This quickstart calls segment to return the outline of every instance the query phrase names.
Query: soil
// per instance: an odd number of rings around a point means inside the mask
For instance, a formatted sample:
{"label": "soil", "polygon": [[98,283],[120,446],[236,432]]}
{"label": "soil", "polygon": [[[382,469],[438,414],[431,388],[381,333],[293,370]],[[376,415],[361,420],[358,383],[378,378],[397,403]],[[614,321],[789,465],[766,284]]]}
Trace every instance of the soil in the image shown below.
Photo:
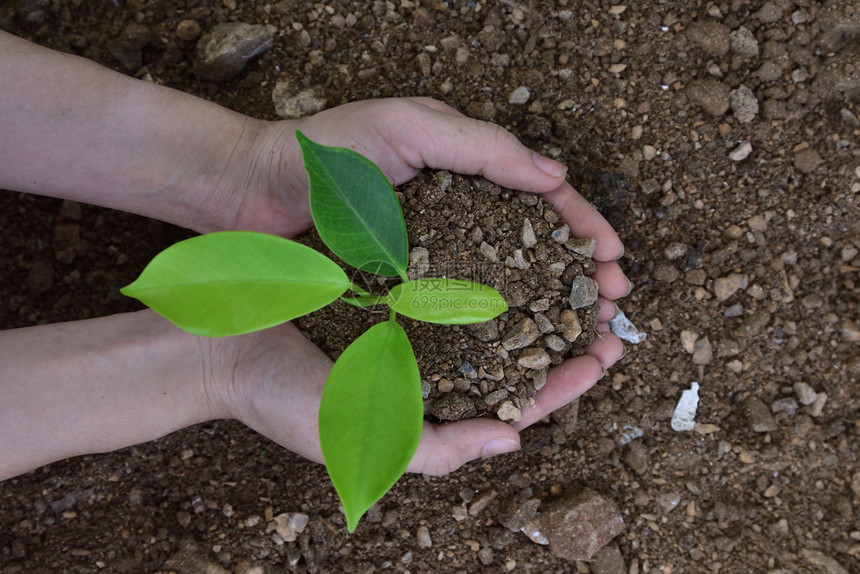
{"label": "soil", "polygon": [[[21,0],[0,5],[0,27],[53,48],[82,55],[118,70],[187,91],[256,117],[277,119],[271,93],[279,82],[312,92],[329,106],[379,96],[432,95],[465,112],[506,126],[529,145],[570,165],[572,180],[616,226],[629,252],[622,265],[637,288],[618,305],[647,336],[577,405],[525,431],[520,453],[473,462],[445,478],[404,477],[350,536],[325,472],[233,422],[214,421],[121,451],[63,461],[0,484],[0,572],[427,572],[860,572],[860,358],[860,256],[860,123],[857,111],[860,11],[857,1],[596,2],[483,2],[256,2]],[[189,232],[127,214],[20,194],[0,195],[0,326],[8,328],[104,315],[139,308],[117,294],[156,253]],[[548,503],[577,484],[592,488],[619,505],[627,528],[613,543],[624,563],[567,563],[500,521],[523,496]],[[434,230],[461,251],[480,247],[464,217],[474,220],[488,244],[519,241],[526,200],[502,189],[461,211],[435,206],[410,231],[415,248]],[[198,34],[228,20],[275,26],[274,44],[235,79],[208,83],[193,74]],[[672,410],[694,381],[701,387],[694,431],[673,431]],[[462,363],[421,368],[428,378],[455,380]],[[483,223],[488,197],[509,211],[511,217]],[[333,352],[338,341],[315,333]],[[445,175],[426,173],[431,188]],[[480,189],[481,180],[455,180]]]}

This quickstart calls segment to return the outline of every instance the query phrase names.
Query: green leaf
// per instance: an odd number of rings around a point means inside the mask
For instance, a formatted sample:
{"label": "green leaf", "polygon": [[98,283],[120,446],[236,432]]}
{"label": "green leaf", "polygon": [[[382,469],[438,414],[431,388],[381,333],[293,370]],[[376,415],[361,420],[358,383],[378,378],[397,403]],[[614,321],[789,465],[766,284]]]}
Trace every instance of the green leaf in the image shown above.
{"label": "green leaf", "polygon": [[332,481],[345,509],[349,533],[353,531],[362,515],[391,488],[407,467],[418,445],[422,431],[423,405],[418,367],[410,344],[404,331],[396,322],[389,320],[372,327],[347,347],[334,365],[324,387],[319,415],[319,433],[324,461]]}
{"label": "green leaf", "polygon": [[311,213],[320,238],[337,256],[350,265],[364,271],[390,277],[405,276],[408,260],[408,241],[402,210],[390,182],[375,164],[360,154],[348,149],[317,144],[297,130],[296,135],[301,148],[305,167],[308,174]]}
{"label": "green leaf", "polygon": [[508,310],[506,302],[496,290],[486,285],[464,280],[441,278],[429,278],[409,281],[397,285],[388,293],[388,304],[395,312],[411,318],[433,323],[454,324],[467,324],[483,322],[491,319]]}
{"label": "green leaf", "polygon": [[347,275],[330,259],[308,247],[277,236],[245,231],[232,231],[198,236],[175,244],[158,254],[147,266],[138,279],[121,290],[123,294],[136,298],[183,329],[194,334],[210,336],[225,336],[245,333],[270,327],[290,320],[325,306],[343,294],[350,285]]}

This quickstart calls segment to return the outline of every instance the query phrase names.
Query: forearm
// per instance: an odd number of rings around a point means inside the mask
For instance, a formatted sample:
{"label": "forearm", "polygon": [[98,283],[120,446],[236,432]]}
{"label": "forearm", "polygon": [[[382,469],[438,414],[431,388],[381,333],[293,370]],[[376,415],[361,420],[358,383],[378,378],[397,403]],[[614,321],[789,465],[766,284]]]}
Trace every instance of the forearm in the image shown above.
{"label": "forearm", "polygon": [[205,351],[213,340],[189,336],[150,310],[90,320],[0,331],[0,481],[54,461],[78,455],[105,452],[154,439],[196,423],[226,416],[217,400],[209,392],[207,377],[212,376],[211,355]]}
{"label": "forearm", "polygon": [[128,77],[82,58],[49,50],[0,31],[0,158],[0,188],[71,199],[145,215],[204,232],[232,227],[242,203],[226,196],[243,192],[252,175],[246,158],[264,123],[179,91]]}

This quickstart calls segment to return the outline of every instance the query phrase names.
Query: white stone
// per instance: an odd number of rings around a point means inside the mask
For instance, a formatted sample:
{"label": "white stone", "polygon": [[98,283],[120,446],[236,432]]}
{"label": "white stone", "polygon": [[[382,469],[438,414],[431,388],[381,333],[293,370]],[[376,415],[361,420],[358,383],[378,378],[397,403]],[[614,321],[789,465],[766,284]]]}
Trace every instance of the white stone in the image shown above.
{"label": "white stone", "polygon": [[674,411],[671,421],[671,425],[672,429],[679,432],[684,431],[692,431],[695,427],[695,417],[699,399],[698,392],[699,384],[692,381],[690,390],[684,390]]}

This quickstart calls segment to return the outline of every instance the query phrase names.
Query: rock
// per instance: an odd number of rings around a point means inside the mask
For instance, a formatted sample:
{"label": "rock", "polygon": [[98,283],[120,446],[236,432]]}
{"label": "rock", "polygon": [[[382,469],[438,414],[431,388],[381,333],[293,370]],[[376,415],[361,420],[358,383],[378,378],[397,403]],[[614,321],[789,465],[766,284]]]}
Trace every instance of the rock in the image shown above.
{"label": "rock", "polygon": [[856,472],[852,477],[851,484],[851,489],[856,495],[860,496],[860,472]]}
{"label": "rock", "polygon": [[627,574],[628,572],[618,546],[615,542],[611,542],[598,551],[589,563],[589,568],[593,574]]}
{"label": "rock", "polygon": [[429,530],[426,526],[419,526],[417,532],[416,538],[419,548],[428,548],[432,547],[432,540],[430,535]]}
{"label": "rock", "polygon": [[680,502],[681,498],[681,494],[678,492],[668,492],[659,494],[656,498],[656,502],[667,515],[676,508]]}
{"label": "rock", "polygon": [[650,462],[650,456],[647,448],[641,441],[632,441],[626,446],[623,460],[635,473],[641,475],[646,473]]}
{"label": "rock", "polygon": [[415,247],[409,251],[409,261],[407,271],[407,275],[410,280],[413,280],[423,278],[430,269],[429,252],[425,247]]}
{"label": "rock", "polygon": [[546,315],[539,312],[534,314],[534,319],[541,333],[544,334],[552,333],[555,329],[553,325]]}
{"label": "rock", "polygon": [[289,119],[294,119],[308,116],[323,110],[327,100],[318,97],[314,90],[307,89],[294,93],[289,82],[278,81],[272,93],[272,98],[275,108],[275,112],[281,117]]}
{"label": "rock", "polygon": [[540,337],[541,333],[536,323],[531,318],[526,318],[513,326],[504,336],[502,340],[502,346],[505,350],[509,351],[526,347],[530,345]]}
{"label": "rock", "polygon": [[794,398],[788,397],[786,398],[778,399],[771,404],[771,411],[774,413],[782,412],[790,416],[794,416],[799,408],[797,401]]}
{"label": "rock", "polygon": [[568,225],[563,225],[563,226],[552,231],[551,236],[556,243],[564,244],[568,241],[570,229]]}
{"label": "rock", "polygon": [[803,559],[808,563],[814,566],[821,568],[824,574],[849,574],[849,571],[843,567],[833,558],[817,550],[803,549],[800,554]]}
{"label": "rock", "polygon": [[671,428],[677,432],[692,431],[695,427],[695,418],[699,399],[698,394],[699,384],[692,381],[690,389],[682,391],[681,396],[674,410],[671,420]]}
{"label": "rock", "polygon": [[493,263],[498,262],[497,249],[486,242],[482,242],[479,248],[480,253],[488,260]]}
{"label": "rock", "polygon": [[757,99],[751,90],[746,85],[741,85],[730,93],[728,98],[735,117],[742,123],[748,123],[752,121],[758,113],[759,109],[759,104]]}
{"label": "rock", "polygon": [[562,336],[569,342],[574,342],[582,332],[582,328],[577,313],[570,309],[565,309],[560,316],[562,327]]}
{"label": "rock", "polygon": [[574,278],[572,282],[569,298],[570,305],[572,309],[578,309],[587,307],[597,302],[598,294],[598,286],[597,282],[586,276],[581,275]]}
{"label": "rock", "polygon": [[486,509],[490,502],[497,497],[497,490],[489,488],[480,492],[474,497],[469,506],[468,514],[473,517],[477,516]]}
{"label": "rock", "polygon": [[522,417],[520,409],[514,405],[509,399],[500,404],[496,414],[500,420],[507,421],[516,422],[520,421]]}
{"label": "rock", "polygon": [[179,22],[176,29],[176,34],[179,39],[185,41],[191,41],[196,39],[202,34],[202,29],[200,25],[196,20],[191,19],[187,19]]}
{"label": "rock", "polygon": [[499,334],[498,323],[497,319],[491,319],[491,320],[471,325],[469,327],[470,332],[481,341],[486,342],[497,340]]}
{"label": "rock", "polygon": [[530,220],[526,217],[524,220],[521,236],[523,247],[528,248],[534,247],[537,243],[537,241],[533,227]]}
{"label": "rock", "polygon": [[805,406],[811,405],[817,398],[818,394],[813,390],[811,386],[804,382],[798,382],[793,385],[794,390],[800,403]]}
{"label": "rock", "polygon": [[309,515],[302,513],[283,513],[273,518],[274,528],[277,535],[285,542],[293,542],[298,538],[298,534],[302,533],[309,522]]}
{"label": "rock", "polygon": [[701,365],[706,365],[711,363],[713,357],[712,346],[707,336],[696,341],[694,345],[694,350],[692,359],[694,364]]}
{"label": "rock", "polygon": [[612,332],[617,336],[623,340],[635,344],[639,344],[647,339],[647,333],[638,329],[626,316],[623,312],[619,311],[615,317],[609,320],[609,325]]}
{"label": "rock", "polygon": [[775,431],[778,427],[777,423],[770,411],[762,401],[755,397],[748,397],[742,404],[743,412],[754,432],[763,433]]}
{"label": "rock", "polygon": [[744,274],[733,273],[727,276],[715,279],[714,281],[713,288],[718,301],[724,301],[728,299],[739,290],[746,289],[749,280],[748,275]]}
{"label": "rock", "polygon": [[531,347],[523,350],[521,355],[516,362],[521,366],[528,369],[541,369],[547,367],[551,364],[551,360],[546,351],[542,348]]}
{"label": "rock", "polygon": [[729,159],[736,162],[742,161],[748,157],[753,150],[751,143],[748,141],[743,141],[731,151],[729,155]]}
{"label": "rock", "polygon": [[473,400],[460,392],[453,391],[442,395],[439,399],[435,400],[431,406],[431,414],[441,420],[460,420],[473,417],[477,414]]}
{"label": "rock", "polygon": [[528,88],[524,86],[519,86],[510,94],[509,99],[509,103],[517,105],[522,105],[528,102],[530,96],[530,92]]}
{"label": "rock", "polygon": [[795,153],[794,164],[797,169],[805,173],[812,173],[824,162],[818,152],[810,148],[806,148]]}
{"label": "rock", "polygon": [[688,40],[699,47],[707,54],[713,56],[724,56],[729,50],[729,44],[730,30],[725,25],[711,21],[705,21],[692,24],[686,32]]}
{"label": "rock", "polygon": [[596,248],[596,239],[592,238],[574,238],[572,239],[568,239],[564,244],[567,249],[585,258],[591,258]]}
{"label": "rock", "polygon": [[540,531],[548,542],[550,551],[556,556],[572,561],[589,560],[610,541],[624,530],[623,518],[614,502],[604,498],[595,491],[585,488],[567,494],[547,505],[538,520]]}
{"label": "rock", "polygon": [[744,59],[750,59],[758,57],[759,53],[759,45],[754,35],[748,28],[741,26],[730,34],[728,40],[730,50],[738,57]]}
{"label": "rock", "polygon": [[808,411],[809,415],[813,417],[818,417],[822,415],[823,409],[828,397],[826,393],[818,393],[814,402],[808,407]]}
{"label": "rock", "polygon": [[140,24],[132,23],[127,25],[119,35],[115,38],[110,39],[106,44],[109,52],[129,71],[137,71],[143,64],[143,58],[142,49],[149,43],[151,34],[149,28]]}
{"label": "rock", "polygon": [[686,255],[688,248],[686,244],[678,242],[672,242],[664,251],[664,256],[670,261],[674,261]]}
{"label": "rock", "polygon": [[761,22],[765,24],[769,24],[777,22],[783,17],[783,8],[772,2],[766,2],[759,10],[759,11],[753,14]]}
{"label": "rock", "polygon": [[524,527],[535,519],[541,500],[534,498],[521,497],[503,505],[506,510],[499,517],[499,522],[506,528],[512,532],[520,532]]}
{"label": "rock", "polygon": [[201,38],[197,46],[197,58],[195,64],[195,73],[200,79],[208,81],[222,81],[232,78],[242,71],[250,59],[270,49],[273,43],[274,26],[255,25],[239,22],[233,22],[218,25],[208,34]]}
{"label": "rock", "polygon": [[564,351],[566,346],[566,342],[560,337],[554,334],[550,334],[545,337],[545,342],[546,346],[552,350],[560,353]]}
{"label": "rock", "polygon": [[728,99],[731,89],[726,85],[716,80],[701,80],[690,83],[686,89],[687,96],[691,102],[697,105],[709,114],[716,117],[721,116],[728,110],[730,105]]}

